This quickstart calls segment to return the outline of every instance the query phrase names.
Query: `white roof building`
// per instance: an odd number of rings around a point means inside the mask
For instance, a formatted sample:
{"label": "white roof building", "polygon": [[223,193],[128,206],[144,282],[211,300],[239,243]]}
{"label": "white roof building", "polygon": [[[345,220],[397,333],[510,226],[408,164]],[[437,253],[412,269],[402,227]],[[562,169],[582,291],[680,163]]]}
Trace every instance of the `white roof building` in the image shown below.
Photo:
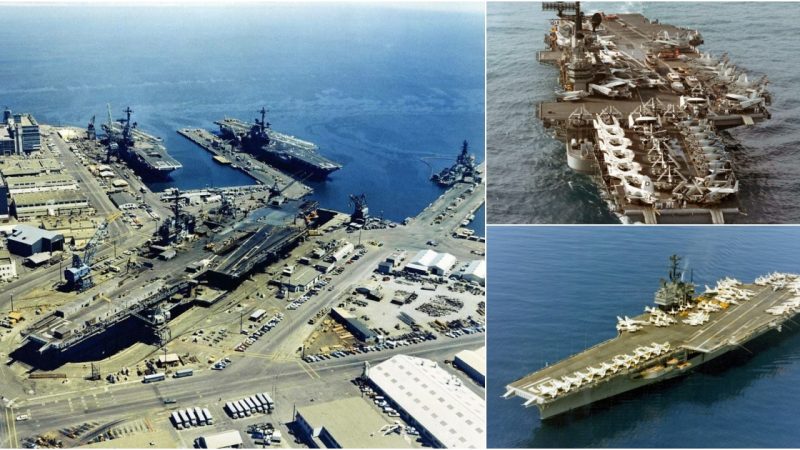
{"label": "white roof building", "polygon": [[469,281],[473,281],[483,285],[485,284],[486,274],[486,264],[485,260],[474,260],[469,263],[464,270],[464,272],[461,277],[465,280]]}
{"label": "white roof building", "polygon": [[454,365],[456,366],[465,372],[472,378],[482,385],[485,385],[486,365],[486,351],[485,346],[475,350],[463,350],[457,353],[454,358]]}
{"label": "white roof building", "polygon": [[433,441],[438,447],[455,448],[482,448],[486,445],[485,416],[486,408],[484,399],[465,386],[461,380],[439,367],[435,361],[404,355],[396,355],[388,360],[370,368],[368,374],[371,381],[397,408],[406,420],[414,424],[422,434]]}
{"label": "white roof building", "polygon": [[200,448],[214,449],[240,447],[243,443],[243,442],[240,432],[237,430],[229,430],[223,432],[201,437],[199,439]]}
{"label": "white roof building", "polygon": [[446,275],[456,263],[456,258],[452,255],[448,253],[439,253],[427,248],[418,252],[406,267],[408,269],[419,272],[423,272],[434,273],[440,275]]}

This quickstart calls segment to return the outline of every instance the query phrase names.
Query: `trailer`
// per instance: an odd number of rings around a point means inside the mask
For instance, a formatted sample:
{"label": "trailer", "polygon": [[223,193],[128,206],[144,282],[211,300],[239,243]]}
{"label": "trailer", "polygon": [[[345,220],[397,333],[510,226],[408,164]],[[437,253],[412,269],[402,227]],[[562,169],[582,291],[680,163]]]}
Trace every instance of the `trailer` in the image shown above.
{"label": "trailer", "polygon": [[165,374],[163,373],[155,373],[157,374],[145,375],[143,378],[142,382],[145,383],[149,383],[153,382],[162,381],[166,379]]}
{"label": "trailer", "polygon": [[192,426],[196,426],[198,425],[197,418],[192,408],[188,408],[186,411],[188,416],[189,416],[189,420]]}
{"label": "trailer", "polygon": [[183,421],[180,415],[177,411],[173,411],[171,415],[172,420],[175,426],[178,430],[182,430],[183,428]]}
{"label": "trailer", "polygon": [[201,408],[198,407],[194,407],[194,411],[196,416],[197,416],[198,421],[198,425],[206,425],[207,423],[206,418]]}
{"label": "trailer", "polygon": [[202,410],[204,414],[208,425],[213,425],[213,418],[208,408],[203,408],[203,410]]}
{"label": "trailer", "polygon": [[265,407],[259,399],[254,395],[253,395],[249,397],[250,401],[255,404],[255,407],[257,411],[262,413],[265,412]]}
{"label": "trailer", "polygon": [[270,411],[274,409],[275,408],[275,404],[274,402],[268,393],[264,392],[266,393],[262,393],[263,397],[264,397],[266,402],[269,407],[269,409]]}
{"label": "trailer", "polygon": [[255,403],[251,400],[249,398],[245,397],[243,400],[243,401],[249,407],[250,411],[254,413],[257,412],[257,407]]}
{"label": "trailer", "polygon": [[264,406],[265,412],[269,412],[270,408],[269,402],[268,401],[266,397],[261,393],[257,393],[254,397],[258,398],[262,405]]}
{"label": "trailer", "polygon": [[237,402],[241,407],[243,411],[246,416],[251,416],[252,412],[249,405],[243,400],[237,400]]}
{"label": "trailer", "polygon": [[238,411],[232,403],[233,402],[226,402],[225,407],[227,411],[232,418],[237,419],[239,418],[239,414]]}
{"label": "trailer", "polygon": [[193,375],[193,369],[183,369],[176,371],[172,378],[179,378],[191,376]]}
{"label": "trailer", "polygon": [[183,423],[184,428],[189,428],[191,425],[190,421],[188,416],[184,410],[179,410],[178,412],[182,420],[182,425]]}
{"label": "trailer", "polygon": [[252,321],[258,321],[266,315],[266,311],[263,309],[259,309],[257,310],[251,314],[250,319]]}
{"label": "trailer", "polygon": [[237,400],[233,402],[233,403],[239,413],[240,418],[245,416],[249,416],[250,414],[246,412],[246,411],[243,405],[242,405],[240,401]]}

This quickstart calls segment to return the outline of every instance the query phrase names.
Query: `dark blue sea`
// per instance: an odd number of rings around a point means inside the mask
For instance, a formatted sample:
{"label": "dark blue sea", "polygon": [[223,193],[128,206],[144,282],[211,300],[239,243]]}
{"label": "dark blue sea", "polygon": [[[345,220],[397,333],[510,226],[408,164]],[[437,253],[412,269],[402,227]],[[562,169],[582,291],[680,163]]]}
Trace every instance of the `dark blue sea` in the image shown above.
{"label": "dark blue sea", "polygon": [[671,253],[682,255],[686,278],[692,277],[700,288],[728,275],[750,283],[759,275],[775,271],[800,273],[800,229],[793,227],[490,227],[489,232],[489,321],[492,325],[488,338],[489,383],[487,387],[489,447],[729,447],[797,447],[800,437],[800,417],[797,413],[797,400],[800,396],[800,324],[792,324],[754,356],[744,352],[720,367],[707,368],[664,384],[648,387],[578,414],[571,414],[553,423],[541,423],[537,407],[523,408],[521,398],[502,400],[506,384],[616,335],[616,316],[641,314],[645,305],[651,305],[661,277],[666,279]]}
{"label": "dark blue sea", "polygon": [[164,138],[169,151],[186,166],[173,174],[173,182],[152,185],[156,190],[168,187],[193,188],[250,184],[251,180],[241,172],[215,164],[207,153],[175,133],[184,126],[214,128],[213,121],[226,116],[252,120],[262,106],[267,107],[272,128],[317,143],[322,154],[345,165],[325,182],[311,183],[322,206],[349,211],[348,194],[366,193],[371,212],[397,221],[415,215],[442,192],[427,177],[454,161],[465,138],[481,161],[484,151],[484,11],[483,4],[280,4],[159,7],[150,3],[142,7],[82,5],[78,6],[3,6],[0,21],[0,40],[5,44],[0,56],[0,103],[17,111],[30,112],[43,123],[85,126],[94,114],[99,122],[107,120],[106,103],[111,103],[115,119],[128,104],[142,129]]}
{"label": "dark blue sea", "polygon": [[[537,63],[536,53],[544,48],[543,37],[554,14],[542,11],[540,2],[490,3],[487,8],[487,147],[489,158],[488,202],[490,223],[614,223],[619,221],[609,211],[589,177],[572,172],[567,166],[563,144],[553,139],[535,116],[535,106],[540,102],[553,99],[558,76],[556,67]],[[747,129],[739,128],[730,132],[742,145],[733,151],[740,185],[741,208],[747,213],[738,222],[761,223],[800,223],[800,184],[797,179],[800,163],[797,155],[800,139],[800,75],[797,56],[800,32],[800,3],[755,2],[745,3],[711,2],[668,3],[662,2],[584,2],[583,7],[586,12],[597,11],[637,13],[675,25],[698,29],[704,36],[705,44],[699,48],[718,56],[727,51],[732,62],[749,73],[751,80],[767,73],[773,98],[772,119]]]}

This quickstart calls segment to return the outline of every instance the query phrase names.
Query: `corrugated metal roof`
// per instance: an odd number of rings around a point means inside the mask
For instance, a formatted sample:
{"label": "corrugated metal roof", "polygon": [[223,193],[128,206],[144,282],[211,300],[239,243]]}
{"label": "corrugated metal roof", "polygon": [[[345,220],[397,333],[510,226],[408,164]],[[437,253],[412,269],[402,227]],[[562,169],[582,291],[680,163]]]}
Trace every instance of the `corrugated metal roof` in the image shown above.
{"label": "corrugated metal roof", "polygon": [[434,361],[405,355],[397,355],[369,369],[369,378],[374,383],[403,410],[413,417],[415,421],[444,446],[448,448],[483,448],[486,442],[485,419],[485,400],[467,388],[460,380],[439,367]]}

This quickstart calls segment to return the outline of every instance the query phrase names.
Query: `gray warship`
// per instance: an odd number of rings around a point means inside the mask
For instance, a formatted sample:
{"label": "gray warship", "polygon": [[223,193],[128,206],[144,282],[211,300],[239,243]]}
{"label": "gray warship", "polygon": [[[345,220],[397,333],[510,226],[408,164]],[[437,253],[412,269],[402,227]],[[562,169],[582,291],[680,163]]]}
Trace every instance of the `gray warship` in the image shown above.
{"label": "gray warship", "polygon": [[266,109],[262,108],[259,112],[261,119],[256,118],[254,124],[231,118],[227,118],[214,122],[219,126],[221,137],[229,141],[235,146],[276,167],[283,169],[291,174],[304,175],[304,178],[324,179],[331,173],[340,169],[341,165],[326,158],[320,154],[316,145],[289,135],[272,130],[269,122],[266,122]]}
{"label": "gray warship", "polygon": [[507,385],[504,398],[521,397],[526,407],[538,406],[541,419],[545,420],[639,388],[682,376],[715,359],[732,352],[757,339],[781,331],[785,322],[790,321],[800,312],[800,276],[796,274],[773,273],[759,277],[752,283],[746,284],[732,278],[724,278],[698,295],[694,283],[684,281],[684,275],[679,269],[680,258],[673,255],[668,279],[662,281],[654,297],[655,306],[645,306],[645,313],[635,317],[617,317],[617,337],[595,345],[584,351],[541,369]]}
{"label": "gray warship", "polygon": [[[125,161],[144,178],[153,179],[166,179],[172,171],[183,167],[181,163],[169,154],[159,138],[155,137],[140,130],[136,122],[131,123],[131,115],[133,111],[128,107],[123,111],[126,115],[124,119],[113,120],[109,106],[107,123],[101,125],[106,134],[104,142],[106,144],[109,158],[113,155],[117,155]],[[87,131],[88,136],[94,135],[94,120],[92,120]]]}
{"label": "gray warship", "polygon": [[444,168],[438,173],[433,174],[430,180],[442,187],[449,187],[459,182],[472,182],[480,179],[480,175],[477,164],[475,160],[475,156],[469,153],[469,147],[468,143],[465,139],[462,144],[461,151],[457,157],[456,161],[452,166]]}

